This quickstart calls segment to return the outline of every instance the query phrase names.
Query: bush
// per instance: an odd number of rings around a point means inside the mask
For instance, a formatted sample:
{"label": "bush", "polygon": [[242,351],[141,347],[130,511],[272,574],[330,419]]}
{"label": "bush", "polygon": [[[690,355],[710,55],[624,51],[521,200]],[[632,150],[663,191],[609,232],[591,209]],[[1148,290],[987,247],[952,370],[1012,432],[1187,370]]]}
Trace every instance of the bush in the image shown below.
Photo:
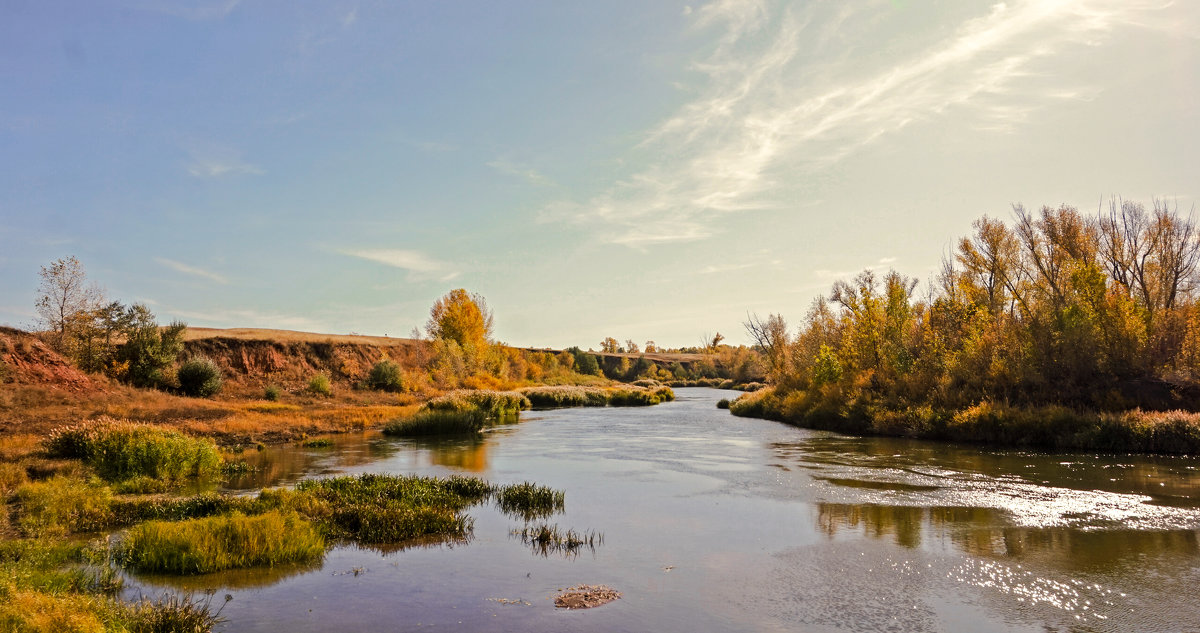
{"label": "bush", "polygon": [[367,380],[367,385],[372,389],[381,391],[398,392],[403,391],[403,381],[402,370],[399,364],[386,358],[376,363],[370,371]]}
{"label": "bush", "polygon": [[329,377],[321,372],[312,377],[308,383],[308,389],[312,394],[327,397],[332,396],[332,386]]}
{"label": "bush", "polygon": [[198,356],[184,362],[177,371],[177,378],[180,391],[185,395],[195,397],[207,397],[218,393],[222,387],[222,375],[220,369],[214,361],[204,356]]}
{"label": "bush", "polygon": [[176,430],[112,420],[103,420],[87,425],[82,424],[54,429],[44,443],[51,456],[81,459],[96,469],[100,476],[109,481],[120,481],[140,476],[162,479],[176,479],[186,477],[202,477],[216,474],[220,467],[221,458],[214,443],[207,438],[192,438]]}
{"label": "bush", "polygon": [[150,521],[131,528],[117,553],[124,566],[138,571],[183,574],[207,573],[228,569],[313,561],[323,556],[325,541],[313,525],[293,512],[272,511],[256,516],[221,516],[175,522],[163,521]]}
{"label": "bush", "polygon": [[264,399],[273,402],[275,402],[279,400],[282,394],[282,390],[276,385],[268,385],[264,391]]}
{"label": "bush", "polygon": [[723,398],[718,401],[716,405],[718,409],[730,409],[730,400],[726,398]]}

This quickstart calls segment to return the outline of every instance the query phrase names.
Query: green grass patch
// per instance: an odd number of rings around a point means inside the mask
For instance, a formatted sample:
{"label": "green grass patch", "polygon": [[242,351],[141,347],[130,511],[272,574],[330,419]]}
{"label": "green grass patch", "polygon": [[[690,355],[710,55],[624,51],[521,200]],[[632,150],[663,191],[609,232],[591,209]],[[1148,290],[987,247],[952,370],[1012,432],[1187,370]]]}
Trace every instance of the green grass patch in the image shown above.
{"label": "green grass patch", "polygon": [[543,386],[527,388],[520,391],[531,403],[533,407],[541,409],[577,407],[630,406],[646,406],[674,400],[675,394],[670,387],[655,382],[645,381],[652,386],[640,386],[636,385],[617,387],[575,386]]}
{"label": "green grass patch", "polygon": [[510,391],[505,392],[486,390],[459,390],[429,400],[421,407],[421,411],[449,411],[453,412],[480,411],[487,419],[493,419],[518,416],[520,411],[531,408],[531,403],[522,393]]}
{"label": "green grass patch", "polygon": [[492,494],[493,488],[487,482],[475,478],[455,476],[446,478],[365,474],[357,477],[347,476],[299,482],[290,504],[313,519],[330,538],[349,539],[367,543],[392,543],[427,536],[458,538],[468,534],[474,522],[461,512],[468,507],[485,500]]}
{"label": "green grass patch", "polygon": [[476,434],[488,426],[488,420],[482,412],[477,410],[457,411],[421,411],[410,417],[393,420],[384,425],[383,433],[390,436],[403,437],[435,436],[442,435],[463,435]]}
{"label": "green grass patch", "polygon": [[63,536],[70,533],[94,531],[108,527],[113,521],[111,490],[98,480],[88,481],[60,476],[56,476],[44,481],[27,483],[18,488],[12,500],[16,507],[15,522],[19,531],[25,536]]}
{"label": "green grass patch", "polygon": [[540,518],[545,518],[565,510],[565,494],[561,491],[528,482],[499,487],[495,493],[496,503],[500,510],[508,515],[523,519],[527,521]]}
{"label": "green grass patch", "polygon": [[256,516],[230,515],[180,521],[151,521],[132,527],[118,547],[118,557],[125,566],[136,571],[181,574],[198,574],[238,568],[308,562],[323,557],[325,543],[323,537],[312,524],[293,512],[272,511]]}
{"label": "green grass patch", "polygon": [[140,476],[162,479],[176,479],[211,476],[219,471],[221,458],[215,444],[207,438],[193,438],[175,430],[140,424],[107,420],[83,423],[53,430],[45,443],[46,451],[53,457],[78,458],[95,468],[99,475],[108,481],[120,481]]}

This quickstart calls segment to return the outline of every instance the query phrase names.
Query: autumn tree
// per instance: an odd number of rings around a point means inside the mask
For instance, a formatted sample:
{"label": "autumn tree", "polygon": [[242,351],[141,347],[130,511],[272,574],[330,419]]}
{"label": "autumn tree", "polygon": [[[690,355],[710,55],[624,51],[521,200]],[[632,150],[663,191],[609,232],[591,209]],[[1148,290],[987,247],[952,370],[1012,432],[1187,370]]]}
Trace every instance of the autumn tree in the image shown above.
{"label": "autumn tree", "polygon": [[427,333],[431,338],[446,341],[452,341],[464,349],[482,350],[490,343],[493,327],[493,316],[482,295],[467,292],[464,288],[451,291],[436,301],[432,307],[429,320],[426,326]]}
{"label": "autumn tree", "polygon": [[39,273],[41,280],[37,290],[38,298],[35,305],[42,324],[52,335],[52,344],[60,351],[68,351],[72,326],[77,321],[80,314],[98,307],[102,302],[102,293],[96,285],[88,282],[84,268],[75,256],[55,260],[48,266],[42,266]]}
{"label": "autumn tree", "polygon": [[620,345],[618,341],[613,337],[607,337],[601,341],[600,346],[601,352],[608,353],[617,353]]}

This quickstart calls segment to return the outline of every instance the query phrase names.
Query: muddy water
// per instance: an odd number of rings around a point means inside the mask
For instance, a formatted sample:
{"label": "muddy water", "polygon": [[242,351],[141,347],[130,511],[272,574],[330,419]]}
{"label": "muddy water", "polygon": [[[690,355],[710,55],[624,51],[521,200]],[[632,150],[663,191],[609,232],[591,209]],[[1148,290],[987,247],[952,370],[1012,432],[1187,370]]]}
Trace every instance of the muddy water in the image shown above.
{"label": "muddy water", "polygon": [[[533,481],[566,490],[566,512],[551,520],[561,527],[603,533],[603,544],[572,556],[538,554],[510,533],[522,525],[489,507],[474,507],[475,529],[471,541],[382,551],[348,546],[332,549],[319,567],[262,570],[189,579],[174,585],[232,595],[222,614],[228,631],[754,631],[1200,631],[1200,459],[1027,453],[929,443],[847,437],[732,417],[714,404],[731,393],[708,389],[681,389],[677,402],[641,409],[584,409],[528,413],[521,424],[495,430],[478,441],[408,441],[370,435],[337,437],[331,449],[276,448],[246,455],[263,467],[235,487],[287,484],[314,475],[369,472],[478,475],[498,483]],[[624,598],[598,609],[570,612],[552,607],[558,589],[577,584],[607,584],[623,592]],[[138,589],[152,595],[171,583],[142,578]]]}

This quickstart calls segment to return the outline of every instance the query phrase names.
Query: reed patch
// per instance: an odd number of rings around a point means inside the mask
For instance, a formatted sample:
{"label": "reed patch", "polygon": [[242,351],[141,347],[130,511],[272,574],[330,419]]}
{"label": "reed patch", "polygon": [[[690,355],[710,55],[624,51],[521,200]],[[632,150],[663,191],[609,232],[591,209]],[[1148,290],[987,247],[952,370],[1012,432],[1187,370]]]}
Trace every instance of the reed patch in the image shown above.
{"label": "reed patch", "polygon": [[271,511],[256,516],[232,515],[182,521],[151,521],[137,525],[129,530],[117,550],[118,559],[128,568],[138,571],[180,574],[198,574],[238,568],[309,562],[323,557],[325,545],[322,535],[312,524],[294,512]]}

